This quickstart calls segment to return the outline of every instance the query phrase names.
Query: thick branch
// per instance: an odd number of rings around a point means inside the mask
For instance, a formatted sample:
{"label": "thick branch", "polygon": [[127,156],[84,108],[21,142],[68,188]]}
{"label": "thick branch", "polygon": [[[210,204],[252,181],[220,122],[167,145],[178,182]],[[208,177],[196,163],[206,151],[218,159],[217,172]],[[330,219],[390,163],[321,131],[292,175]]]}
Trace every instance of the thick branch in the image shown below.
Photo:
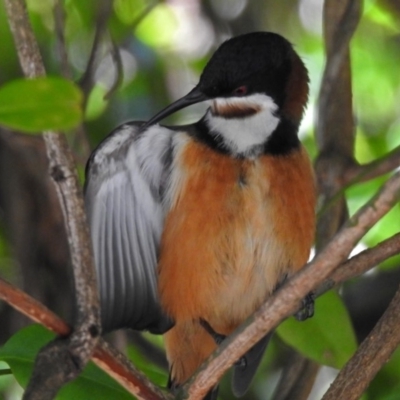
{"label": "thick branch", "polygon": [[227,369],[269,331],[273,329],[282,319],[294,313],[297,309],[301,300],[314,288],[329,276],[340,263],[344,261],[355,244],[398,200],[400,191],[400,173],[396,173],[382,188],[376,196],[355,214],[326,247],[312,262],[295,276],[273,296],[230,337],[217,350],[198,371],[193,377],[183,388],[192,400],[200,400],[212,386],[216,384]]}
{"label": "thick branch", "polygon": [[333,400],[345,398],[348,400],[354,400],[359,399],[362,394],[381,367],[388,361],[391,355],[400,344],[400,288],[396,293],[389,306],[379,321],[370,334],[360,346],[356,353],[341,371],[325,395],[322,400]]}
{"label": "thick branch", "polygon": [[316,139],[319,151],[315,165],[321,206],[326,208],[329,203],[329,212],[322,215],[319,219],[317,227],[316,244],[317,249],[322,248],[338,230],[348,218],[347,206],[343,196],[337,196],[336,201],[332,202],[332,198],[339,192],[343,185],[343,176],[350,166],[355,164],[353,152],[354,144],[354,126],[352,106],[351,75],[349,49],[349,43],[359,20],[361,12],[361,0],[327,0],[324,4],[324,35],[327,52],[327,59],[320,91],[318,107],[318,120],[316,132]]}
{"label": "thick branch", "polygon": [[[326,135],[326,132],[333,132],[335,129],[329,128],[329,124],[336,115],[347,114],[352,111],[351,100],[349,110],[342,104],[337,104],[334,108],[330,101],[339,99],[334,97],[337,92],[337,84],[341,71],[344,67],[349,68],[348,54],[349,44],[357,26],[361,15],[362,2],[359,0],[350,0],[346,1],[341,1],[339,5],[337,1],[331,1],[331,7],[325,4],[325,40],[328,51],[327,58],[327,62],[322,81],[319,98],[319,113],[317,137],[321,141],[320,146],[332,142],[338,139],[330,135]],[[339,21],[337,19],[339,6],[346,7]],[[343,126],[336,120],[336,125],[343,129]],[[351,98],[351,87],[346,96]],[[338,111],[340,106],[343,111]],[[343,119],[348,120],[347,115]],[[351,129],[353,124],[350,121]],[[348,85],[347,81],[344,85]],[[347,65],[344,65],[345,61]]]}

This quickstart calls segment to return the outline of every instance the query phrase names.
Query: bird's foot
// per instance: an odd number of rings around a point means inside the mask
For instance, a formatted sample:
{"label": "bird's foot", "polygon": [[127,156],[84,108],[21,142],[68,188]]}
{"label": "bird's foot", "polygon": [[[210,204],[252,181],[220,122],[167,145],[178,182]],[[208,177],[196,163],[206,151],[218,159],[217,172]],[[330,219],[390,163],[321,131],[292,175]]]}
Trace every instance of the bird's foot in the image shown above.
{"label": "bird's foot", "polygon": [[247,359],[245,355],[241,356],[233,365],[236,367],[242,368],[246,368],[248,363],[247,364]]}
{"label": "bird's foot", "polygon": [[299,321],[303,321],[307,319],[312,317],[314,314],[314,304],[315,296],[313,292],[308,293],[306,297],[302,300],[301,307],[294,315],[297,320]]}
{"label": "bird's foot", "polygon": [[[207,321],[201,318],[200,318],[199,322],[202,327],[209,333],[215,342],[218,346],[225,340],[227,336],[216,332]],[[245,356],[244,356],[240,358],[233,364],[238,367],[243,367],[243,368],[247,366],[247,361]]]}
{"label": "bird's foot", "polygon": [[226,335],[220,334],[215,331],[207,321],[201,318],[200,317],[199,323],[200,321],[200,324],[211,336],[217,345],[220,345],[225,338],[226,340]]}

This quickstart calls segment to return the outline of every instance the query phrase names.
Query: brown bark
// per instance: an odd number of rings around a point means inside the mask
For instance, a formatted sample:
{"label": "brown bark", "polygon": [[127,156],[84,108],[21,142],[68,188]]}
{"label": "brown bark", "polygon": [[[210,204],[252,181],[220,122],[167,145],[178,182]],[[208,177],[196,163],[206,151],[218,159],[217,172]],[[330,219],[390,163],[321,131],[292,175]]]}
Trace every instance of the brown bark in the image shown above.
{"label": "brown bark", "polygon": [[[76,376],[89,359],[99,338],[100,330],[99,305],[89,231],[87,227],[82,196],[71,153],[64,136],[56,133],[46,132],[43,136],[49,161],[48,169],[56,191],[64,217],[72,264],[76,295],[77,317],[73,332],[67,340],[54,342],[47,350],[70,361],[63,370],[57,371],[54,367],[55,360],[46,353],[46,349],[39,353],[32,377],[24,395],[24,399],[52,399],[61,386]],[[5,3],[8,19],[22,69],[26,77],[31,78],[45,75],[45,70],[35,38],[31,28],[24,0],[6,0]]]}
{"label": "brown bark", "polygon": [[348,400],[358,400],[376,374],[389,359],[392,354],[400,344],[400,289],[399,289],[384,314],[370,334],[360,346],[356,353],[340,372],[332,385],[324,396],[322,400],[335,400],[345,398]]}

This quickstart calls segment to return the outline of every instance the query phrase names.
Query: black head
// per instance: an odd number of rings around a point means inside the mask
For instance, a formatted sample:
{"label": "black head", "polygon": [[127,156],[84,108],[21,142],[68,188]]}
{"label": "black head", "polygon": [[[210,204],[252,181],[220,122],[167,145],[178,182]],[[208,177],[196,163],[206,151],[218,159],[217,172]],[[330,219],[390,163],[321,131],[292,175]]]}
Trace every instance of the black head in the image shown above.
{"label": "black head", "polygon": [[293,51],[289,42],[278,34],[263,32],[256,32],[237,37],[224,42],[216,51],[202,73],[198,87],[200,91],[206,94],[208,98],[243,96],[259,93],[265,93],[272,97],[279,106],[284,100],[283,92],[291,70],[291,56]]}
{"label": "black head", "polygon": [[228,40],[219,47],[206,66],[196,87],[184,97],[178,100],[153,117],[144,127],[148,127],[169,115],[189,105],[207,100],[219,98],[241,97],[245,98],[255,94],[264,94],[270,97],[278,107],[281,112],[294,122],[299,122],[308,96],[308,78],[307,71],[302,62],[288,41],[278,34],[267,32],[255,32],[236,37]]}

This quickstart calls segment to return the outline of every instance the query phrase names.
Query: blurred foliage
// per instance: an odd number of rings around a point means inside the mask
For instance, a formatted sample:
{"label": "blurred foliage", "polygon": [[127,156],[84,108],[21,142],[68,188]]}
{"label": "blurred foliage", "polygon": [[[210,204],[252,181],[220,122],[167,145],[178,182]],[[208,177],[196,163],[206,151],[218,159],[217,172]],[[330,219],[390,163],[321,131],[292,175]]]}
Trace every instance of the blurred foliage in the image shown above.
{"label": "blurred foliage", "polygon": [[[0,87],[0,124],[18,130],[29,132],[39,132],[46,130],[70,129],[75,127],[82,122],[82,94],[78,87],[70,81],[57,77],[46,77],[29,80],[27,79],[16,79]],[[21,101],[21,93],[23,93],[24,101]]]}
{"label": "blurred foliage", "polygon": [[[80,121],[92,149],[116,126],[128,120],[146,120],[165,105],[186,93],[196,84],[199,74],[216,46],[227,37],[254,30],[271,30],[282,34],[292,41],[304,60],[310,73],[311,85],[310,101],[301,128],[300,137],[313,158],[318,154],[313,137],[316,102],[324,64],[324,53],[322,36],[322,0],[285,0],[280,2],[251,0],[177,0],[173,1],[115,0],[110,3],[97,0],[27,0],[30,16],[48,73],[53,76],[72,78],[76,85],[80,85],[88,64],[99,21],[108,13],[107,32],[101,35],[90,74],[90,85],[81,88],[85,98],[81,102],[81,92],[63,80],[50,84],[48,96],[40,103],[40,88],[17,80],[22,76],[6,18],[4,4],[0,0],[0,28],[1,46],[0,69],[0,123],[7,124],[3,114],[12,107],[12,126],[31,131],[54,128],[69,129],[68,139],[74,151],[87,157],[79,130],[73,130]],[[363,17],[351,45],[355,117],[357,124],[355,155],[358,161],[364,163],[383,156],[400,144],[400,4],[398,0],[365,0]],[[341,367],[355,349],[355,339],[348,313],[338,295],[330,293],[317,301],[317,317],[305,324],[289,320],[278,329],[279,335],[272,342],[248,399],[264,399],[276,382],[287,348],[283,341],[293,346],[309,357],[324,364]],[[0,357],[10,365],[20,383],[26,382],[33,356],[39,345],[50,339],[50,335],[36,326],[17,333],[0,351]],[[366,399],[397,399],[400,392],[400,355],[398,351],[380,372],[367,392]],[[371,246],[399,231],[400,210],[397,206],[363,238],[363,245]],[[364,204],[378,189],[387,177],[381,177],[366,183],[356,184],[346,190],[351,214]],[[165,385],[166,373],[145,360],[137,349],[129,347],[130,357],[155,381]],[[11,261],[5,234],[0,235],[0,275],[6,277],[19,266]],[[198,105],[171,116],[173,122],[182,123],[196,120],[204,111],[204,105]],[[0,388],[6,399],[15,399],[12,388],[16,383],[8,376],[0,376]],[[105,390],[95,372],[87,372],[76,384],[93,379],[98,392]],[[394,257],[380,266],[386,269],[398,269],[400,258]],[[58,398],[82,399],[89,397],[73,393]],[[222,384],[221,398],[230,399],[228,389]],[[29,340],[34,342],[31,347],[22,345]],[[320,388],[330,384],[326,381],[319,382]],[[0,369],[7,369],[6,364],[0,363]],[[127,398],[126,394],[118,393],[119,398]],[[60,40],[60,29],[66,42]],[[119,56],[112,56],[113,47]],[[58,17],[54,11],[60,5]],[[55,126],[54,121],[65,121]],[[83,163],[77,167],[82,172]],[[110,383],[111,390],[118,390]],[[116,398],[112,395],[103,398]]]}

